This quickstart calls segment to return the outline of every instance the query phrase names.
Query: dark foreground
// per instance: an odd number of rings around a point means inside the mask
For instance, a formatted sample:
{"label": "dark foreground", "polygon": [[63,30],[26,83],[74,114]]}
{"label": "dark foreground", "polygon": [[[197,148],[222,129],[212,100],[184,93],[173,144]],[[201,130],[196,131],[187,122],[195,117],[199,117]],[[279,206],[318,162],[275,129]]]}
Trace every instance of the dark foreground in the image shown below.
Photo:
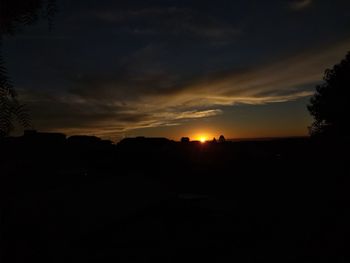
{"label": "dark foreground", "polygon": [[319,142],[306,139],[291,139],[263,142],[244,142],[213,144],[177,143],[159,140],[149,141],[132,141],[118,145],[82,143],[46,143],[9,141],[1,143],[1,262],[110,262],[181,262],[189,260],[195,262],[349,262],[347,245],[350,240],[349,144],[344,142]]}

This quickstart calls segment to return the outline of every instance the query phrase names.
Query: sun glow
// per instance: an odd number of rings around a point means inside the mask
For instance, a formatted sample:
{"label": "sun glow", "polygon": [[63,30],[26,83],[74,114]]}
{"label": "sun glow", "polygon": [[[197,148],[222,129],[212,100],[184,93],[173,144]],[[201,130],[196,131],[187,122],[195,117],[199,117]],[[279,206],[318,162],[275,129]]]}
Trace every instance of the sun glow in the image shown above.
{"label": "sun glow", "polygon": [[212,133],[204,132],[199,132],[195,134],[192,137],[194,140],[195,141],[199,142],[203,144],[210,141],[211,138],[213,138],[211,134]]}
{"label": "sun glow", "polygon": [[207,138],[202,136],[202,137],[199,138],[199,140],[201,143],[205,143],[207,140]]}

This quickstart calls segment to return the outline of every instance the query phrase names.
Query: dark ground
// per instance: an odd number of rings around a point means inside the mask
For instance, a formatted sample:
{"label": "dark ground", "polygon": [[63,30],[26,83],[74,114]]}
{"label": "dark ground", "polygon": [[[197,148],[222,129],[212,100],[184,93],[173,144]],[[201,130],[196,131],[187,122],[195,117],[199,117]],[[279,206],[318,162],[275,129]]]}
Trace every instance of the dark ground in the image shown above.
{"label": "dark ground", "polygon": [[320,142],[307,139],[288,139],[259,142],[228,142],[221,144],[203,144],[156,141],[128,142],[115,146],[79,145],[70,143],[38,144],[14,140],[1,143],[1,254],[2,262],[109,262],[181,262],[189,260],[195,262],[349,262],[348,247],[350,234],[349,143],[341,142]]}

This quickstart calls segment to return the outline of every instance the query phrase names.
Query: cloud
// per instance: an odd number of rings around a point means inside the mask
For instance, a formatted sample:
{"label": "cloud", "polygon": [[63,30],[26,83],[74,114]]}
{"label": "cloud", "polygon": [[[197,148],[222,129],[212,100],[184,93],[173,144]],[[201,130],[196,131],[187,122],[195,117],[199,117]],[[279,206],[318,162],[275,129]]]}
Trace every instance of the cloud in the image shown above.
{"label": "cloud", "polygon": [[193,111],[189,111],[181,112],[180,114],[176,113],[174,114],[173,118],[176,119],[182,120],[185,119],[189,119],[204,118],[218,115],[222,113],[222,111],[218,109],[214,109],[216,110],[209,110],[199,111],[195,110]]}
{"label": "cloud", "polygon": [[346,41],[337,45],[298,54],[254,68],[228,71],[188,78],[184,78],[170,72],[150,68],[138,71],[136,66],[141,58],[153,49],[141,52],[128,64],[118,72],[93,76],[84,76],[74,80],[75,88],[68,91],[55,94],[29,93],[23,98],[33,111],[33,118],[39,127],[48,130],[56,130],[71,134],[92,134],[104,137],[115,138],[126,132],[137,129],[164,126],[181,125],[184,121],[205,118],[210,118],[224,113],[222,110],[224,106],[232,106],[240,104],[247,104],[256,105],[294,100],[312,95],[315,84],[321,81],[325,69],[331,67],[342,59],[350,46],[350,41]]}
{"label": "cloud", "polygon": [[122,32],[137,35],[164,35],[176,37],[185,35],[188,38],[196,38],[216,41],[220,40],[221,43],[228,43],[233,40],[242,32],[237,26],[226,23],[217,18],[203,12],[201,12],[188,8],[180,8],[173,6],[171,7],[152,7],[140,9],[118,10],[103,10],[97,11],[92,15],[102,22],[112,24],[118,27]]}
{"label": "cloud", "polygon": [[158,17],[181,16],[188,15],[191,11],[191,9],[185,8],[178,8],[174,6],[168,7],[153,7],[134,9],[110,10],[101,10],[95,11],[92,15],[101,20],[101,21],[113,23],[118,22],[129,22],[133,20],[146,19],[153,17]]}
{"label": "cloud", "polygon": [[310,6],[313,2],[313,0],[295,0],[291,2],[290,3],[290,7],[294,10],[302,10]]}

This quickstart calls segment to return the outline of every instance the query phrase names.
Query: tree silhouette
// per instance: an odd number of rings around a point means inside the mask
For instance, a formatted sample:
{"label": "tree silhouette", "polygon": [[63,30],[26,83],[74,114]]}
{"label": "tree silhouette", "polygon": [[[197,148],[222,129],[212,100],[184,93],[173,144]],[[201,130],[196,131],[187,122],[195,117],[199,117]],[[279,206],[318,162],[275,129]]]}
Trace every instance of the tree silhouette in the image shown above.
{"label": "tree silhouette", "polygon": [[44,10],[43,17],[48,20],[51,29],[53,16],[56,11],[55,0],[1,0],[0,3],[0,137],[7,136],[14,127],[13,123],[15,119],[25,128],[30,127],[30,117],[24,105],[19,102],[13,85],[10,80],[1,51],[2,49],[3,37],[6,35],[12,35],[16,32],[23,26],[32,24],[38,20],[40,11]]}
{"label": "tree silhouette", "polygon": [[7,73],[1,54],[0,55],[0,137],[4,137],[4,136],[8,135],[13,128],[13,120],[16,119],[24,127],[30,127],[30,120],[29,115],[24,105],[20,104],[17,99],[17,95],[8,77]]}
{"label": "tree silhouette", "polygon": [[219,143],[225,143],[226,141],[225,137],[222,135],[220,135],[219,139]]}
{"label": "tree silhouette", "polygon": [[310,100],[310,104],[307,106],[310,113],[314,118],[314,122],[309,129],[310,135],[314,136],[339,137],[349,137],[350,127],[349,116],[350,110],[349,106],[350,94],[350,51],[342,61],[331,69],[327,69],[323,78],[324,82],[316,87],[316,92]]}

